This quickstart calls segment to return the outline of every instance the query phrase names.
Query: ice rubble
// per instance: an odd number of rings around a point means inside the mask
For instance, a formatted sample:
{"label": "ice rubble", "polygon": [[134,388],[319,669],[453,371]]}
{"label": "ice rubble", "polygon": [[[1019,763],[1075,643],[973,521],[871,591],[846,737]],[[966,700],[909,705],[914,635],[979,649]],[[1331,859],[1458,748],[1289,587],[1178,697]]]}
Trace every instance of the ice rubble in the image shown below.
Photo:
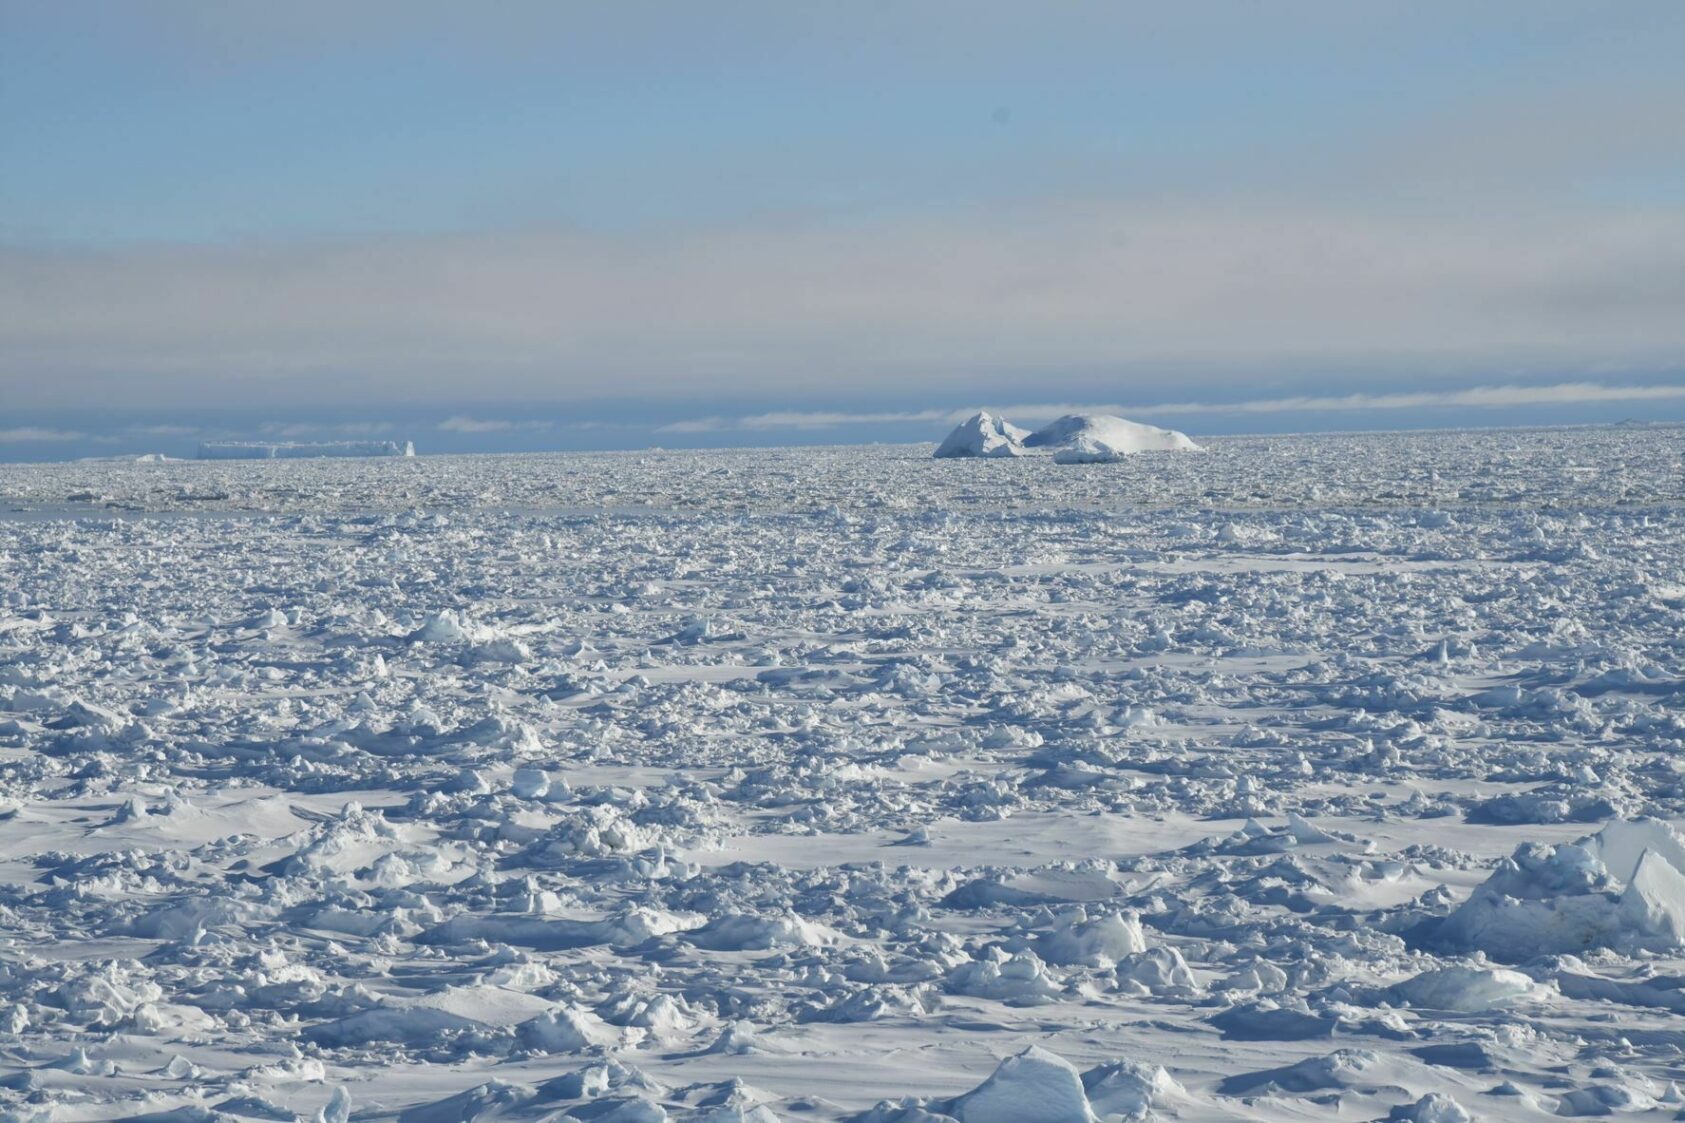
{"label": "ice rubble", "polygon": [[1671,824],[1653,819],[1611,822],[1599,832],[1574,842],[1546,846],[1523,844],[1465,901],[1432,929],[1430,939],[1441,947],[1479,951],[1505,962],[1598,948],[1685,948],[1685,839]]}
{"label": "ice rubble", "polygon": [[403,470],[352,461],[47,466],[7,471],[0,486],[13,504],[73,504],[0,523],[0,1115],[55,1118],[311,1119],[343,1085],[372,1119],[951,1119],[1034,1093],[1094,1117],[1459,1120],[1680,1109],[1673,1073],[1685,988],[1679,933],[1681,678],[1676,672],[1685,535],[1674,444],[1596,430],[1218,441],[1201,457],[1127,458],[1103,472],[966,472],[873,449],[416,461]]}
{"label": "ice rubble", "polygon": [[1186,434],[1107,415],[1067,415],[1034,432],[1025,431],[983,410],[960,424],[945,438],[934,453],[934,458],[1009,457],[1025,455],[1029,450],[1051,450],[1055,462],[1065,464],[1115,462],[1135,453],[1166,451],[1199,451],[1199,447]]}

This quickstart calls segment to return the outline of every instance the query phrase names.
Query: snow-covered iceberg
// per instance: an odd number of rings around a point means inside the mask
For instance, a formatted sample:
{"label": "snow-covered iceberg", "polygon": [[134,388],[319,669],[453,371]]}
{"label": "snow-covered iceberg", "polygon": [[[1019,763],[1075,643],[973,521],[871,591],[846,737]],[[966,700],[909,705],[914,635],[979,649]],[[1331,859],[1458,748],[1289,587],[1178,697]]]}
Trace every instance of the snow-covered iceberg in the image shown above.
{"label": "snow-covered iceberg", "polygon": [[1071,414],[1060,418],[1026,436],[1022,443],[1027,448],[1047,448],[1056,450],[1076,446],[1107,450],[1116,455],[1160,451],[1199,451],[1199,446],[1183,433],[1109,415]]}
{"label": "snow-covered iceberg", "polygon": [[965,420],[951,432],[934,453],[935,458],[1014,457],[1033,451],[1050,451],[1056,463],[1102,463],[1115,461],[1136,453],[1170,451],[1199,451],[1199,446],[1182,433],[1108,415],[1073,414],[1065,416],[1032,433],[984,410]]}
{"label": "snow-covered iceberg", "polygon": [[933,455],[937,458],[995,457],[1022,455],[1023,440],[1030,435],[1028,431],[1019,428],[985,411],[980,411],[956,427],[941,444]]}

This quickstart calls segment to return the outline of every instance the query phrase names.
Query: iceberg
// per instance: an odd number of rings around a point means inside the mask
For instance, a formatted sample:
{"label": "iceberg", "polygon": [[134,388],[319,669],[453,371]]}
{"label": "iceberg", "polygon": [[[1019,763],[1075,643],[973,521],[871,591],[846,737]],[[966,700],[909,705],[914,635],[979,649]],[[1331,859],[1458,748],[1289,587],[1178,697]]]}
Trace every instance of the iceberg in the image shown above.
{"label": "iceberg", "polygon": [[415,453],[413,441],[376,440],[367,441],[292,442],[213,441],[203,442],[198,446],[197,459],[204,460],[304,459],[332,457],[414,457]]}
{"label": "iceberg", "polygon": [[1199,451],[1200,447],[1183,433],[1108,415],[1073,414],[1064,416],[1023,438],[1023,447],[1059,449],[1072,446],[1108,450],[1115,456],[1158,451]]}
{"label": "iceberg", "polygon": [[936,458],[1018,457],[1035,450],[1052,452],[1054,462],[1064,464],[1113,462],[1137,453],[1171,451],[1200,451],[1200,447],[1182,433],[1108,415],[1069,414],[1032,433],[986,411],[979,411],[955,428],[933,453]]}
{"label": "iceberg", "polygon": [[941,444],[934,454],[935,458],[1004,457],[1022,455],[1023,442],[1029,433],[985,411],[980,411],[956,427]]}

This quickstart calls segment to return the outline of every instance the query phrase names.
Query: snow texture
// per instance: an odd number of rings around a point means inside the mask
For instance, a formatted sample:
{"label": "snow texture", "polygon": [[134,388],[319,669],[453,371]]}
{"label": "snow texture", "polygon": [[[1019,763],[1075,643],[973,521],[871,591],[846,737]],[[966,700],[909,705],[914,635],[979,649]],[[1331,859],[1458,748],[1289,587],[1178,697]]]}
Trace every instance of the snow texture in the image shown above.
{"label": "snow texture", "polygon": [[[1091,471],[1015,455],[960,471],[922,447],[449,458],[106,461],[0,468],[0,1121],[197,1120],[950,1123],[1151,1120],[1483,1121],[1678,1114],[1685,976],[1685,512],[1681,429],[1630,428],[1217,439],[1196,456],[1124,456]],[[1105,437],[1067,433],[1053,446],[990,419],[976,435],[1043,452]]]}

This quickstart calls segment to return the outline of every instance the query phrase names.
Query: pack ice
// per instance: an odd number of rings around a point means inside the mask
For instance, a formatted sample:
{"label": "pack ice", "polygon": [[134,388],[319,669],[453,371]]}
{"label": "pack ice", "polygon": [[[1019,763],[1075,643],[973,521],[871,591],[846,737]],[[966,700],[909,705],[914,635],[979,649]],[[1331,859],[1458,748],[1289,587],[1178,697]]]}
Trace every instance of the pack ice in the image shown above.
{"label": "pack ice", "polygon": [[[1679,428],[1651,427],[1208,440],[1202,456],[1121,456],[1101,471],[1053,470],[1045,456],[1002,454],[987,472],[954,471],[930,447],[527,456],[94,462],[0,468],[0,1116],[12,1121],[850,1121],[854,1123],[1096,1123],[1121,1120],[1535,1120],[1588,1116],[1677,1117],[1685,1029],[1685,674],[1685,533]],[[1045,439],[983,417],[961,445],[1043,453],[1118,436],[1104,425],[1054,425]]]}

